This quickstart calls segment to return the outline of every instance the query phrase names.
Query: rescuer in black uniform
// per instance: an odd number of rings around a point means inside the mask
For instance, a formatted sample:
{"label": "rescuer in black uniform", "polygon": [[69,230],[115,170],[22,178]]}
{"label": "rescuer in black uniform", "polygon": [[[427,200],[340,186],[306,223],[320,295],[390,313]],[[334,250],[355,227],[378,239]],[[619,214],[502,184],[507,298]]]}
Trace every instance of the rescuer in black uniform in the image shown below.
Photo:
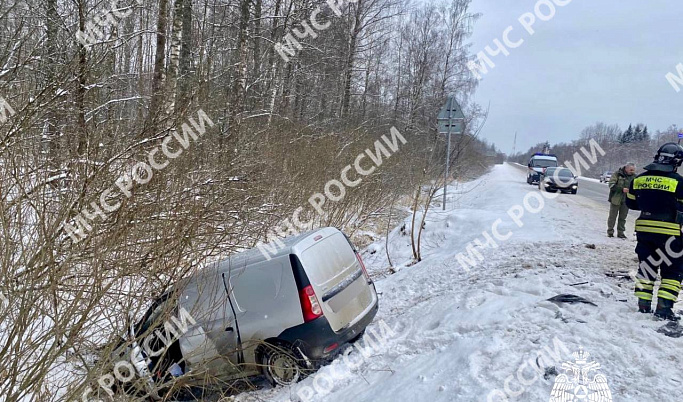
{"label": "rescuer in black uniform", "polygon": [[628,208],[641,211],[640,217],[636,221],[637,245],[635,250],[640,261],[635,291],[638,301],[639,312],[651,314],[657,268],[660,269],[662,280],[657,293],[657,306],[655,312],[656,317],[673,321],[678,320],[673,311],[673,307],[678,298],[683,278],[683,241],[681,235],[681,224],[683,220],[683,177],[676,172],[683,162],[683,147],[674,143],[667,143],[658,150],[654,162],[644,168],[646,172],[639,175],[631,183],[626,201]]}

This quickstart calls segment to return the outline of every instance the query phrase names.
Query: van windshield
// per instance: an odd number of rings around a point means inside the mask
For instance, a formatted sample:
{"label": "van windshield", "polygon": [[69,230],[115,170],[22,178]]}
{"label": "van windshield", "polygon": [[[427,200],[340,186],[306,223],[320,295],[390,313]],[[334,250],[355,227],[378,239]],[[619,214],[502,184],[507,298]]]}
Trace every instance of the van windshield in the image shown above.
{"label": "van windshield", "polygon": [[174,305],[171,302],[170,295],[166,294],[158,299],[149,307],[144,316],[135,326],[135,335],[139,336],[149,330],[150,327],[159,325],[164,321],[163,317],[173,314]]}
{"label": "van windshield", "polygon": [[337,233],[317,243],[303,252],[301,256],[301,262],[311,282],[317,286],[323,285],[331,279],[338,275],[344,270],[356,262],[356,257],[352,249],[343,234]]}
{"label": "van windshield", "polygon": [[532,162],[532,167],[542,168],[551,167],[557,167],[558,165],[557,161],[555,160],[543,159],[534,159]]}

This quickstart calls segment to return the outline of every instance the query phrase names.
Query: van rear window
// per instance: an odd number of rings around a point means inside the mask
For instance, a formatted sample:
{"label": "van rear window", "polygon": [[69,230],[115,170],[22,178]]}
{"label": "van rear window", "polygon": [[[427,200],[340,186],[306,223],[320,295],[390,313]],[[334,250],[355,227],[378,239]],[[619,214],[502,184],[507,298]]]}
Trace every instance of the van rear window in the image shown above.
{"label": "van rear window", "polygon": [[356,257],[352,249],[343,234],[338,233],[320,241],[313,246],[304,251],[301,256],[301,262],[311,282],[318,286],[324,284],[331,279],[338,275],[344,270],[356,262]]}

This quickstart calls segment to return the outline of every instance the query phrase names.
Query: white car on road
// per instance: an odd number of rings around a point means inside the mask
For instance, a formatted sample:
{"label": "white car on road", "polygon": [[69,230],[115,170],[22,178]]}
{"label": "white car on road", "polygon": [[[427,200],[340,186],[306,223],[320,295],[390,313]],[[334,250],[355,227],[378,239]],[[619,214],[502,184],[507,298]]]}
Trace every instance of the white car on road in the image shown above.
{"label": "white car on road", "polygon": [[612,174],[612,172],[610,171],[604,171],[600,176],[600,182],[603,183],[608,183],[611,178]]}

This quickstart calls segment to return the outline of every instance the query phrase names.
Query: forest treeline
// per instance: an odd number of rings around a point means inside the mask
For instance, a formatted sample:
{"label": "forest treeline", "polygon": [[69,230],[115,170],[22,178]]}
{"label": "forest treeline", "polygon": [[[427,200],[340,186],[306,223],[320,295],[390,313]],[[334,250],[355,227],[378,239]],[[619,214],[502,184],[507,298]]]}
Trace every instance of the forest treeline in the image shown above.
{"label": "forest treeline", "polygon": [[[537,143],[526,151],[509,156],[508,161],[514,162],[526,165],[533,153],[542,152],[547,146],[557,156],[560,163],[570,162],[576,167],[575,156],[578,152],[586,162],[586,166],[582,165],[582,176],[596,178],[606,171],[614,172],[629,162],[635,163],[639,169],[652,162],[654,156],[661,145],[668,142],[678,142],[678,135],[681,131],[676,125],[672,125],[665,129],[651,133],[647,125],[641,123],[637,124],[629,124],[628,128],[623,129],[617,124],[608,124],[599,122],[584,129],[577,140],[567,143],[552,144],[548,142]],[[591,150],[590,140],[595,141],[605,152],[604,156],[599,156],[596,163],[589,163],[581,149]]]}

